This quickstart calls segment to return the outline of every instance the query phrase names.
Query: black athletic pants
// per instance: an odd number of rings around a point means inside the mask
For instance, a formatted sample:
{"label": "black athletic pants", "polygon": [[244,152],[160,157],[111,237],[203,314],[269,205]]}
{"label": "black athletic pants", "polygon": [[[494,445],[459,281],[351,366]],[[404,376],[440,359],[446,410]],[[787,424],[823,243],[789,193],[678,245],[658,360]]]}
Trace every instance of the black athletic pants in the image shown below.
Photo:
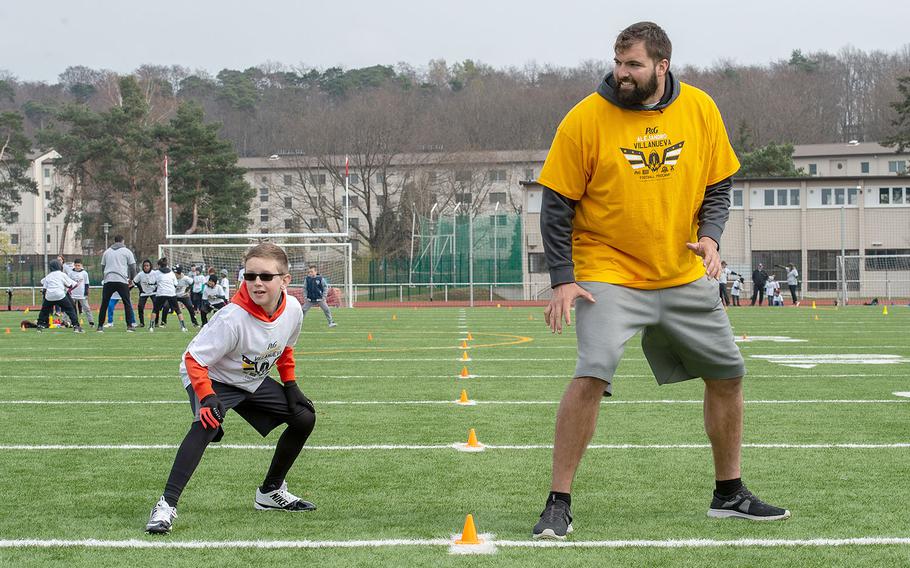
{"label": "black athletic pants", "polygon": [[155,296],[153,307],[154,308],[153,321],[153,325],[157,325],[159,320],[159,315],[162,309],[167,306],[179,316],[181,315],[181,311],[179,305],[175,296]]}
{"label": "black athletic pants", "polygon": [[79,319],[72,301],[67,295],[63,299],[50,301],[52,300],[43,299],[42,305],[37,322],[39,327],[48,327],[49,323],[49,318],[54,306],[59,306],[67,316],[71,320],[73,327],[79,327]]}
{"label": "black athletic pants", "polygon": [[131,322],[135,322],[134,312],[130,296],[130,291],[127,283],[117,282],[104,282],[102,292],[102,300],[99,309],[97,324],[98,329],[102,329],[103,324],[106,320],[106,312],[110,299],[114,292],[118,293],[123,301],[125,313],[125,320],[128,327]]}
{"label": "black athletic pants", "polygon": [[[193,325],[198,325],[196,317],[194,302],[187,296],[177,296],[176,298],[178,302],[183,304],[186,308],[190,316]],[[161,321],[162,325],[167,324],[167,316],[172,310],[166,305],[162,313]]]}
{"label": "black athletic pants", "polygon": [[155,296],[148,296],[140,295],[137,308],[139,324],[140,328],[145,326],[144,317],[144,313],[145,307],[147,302],[152,301],[152,308],[154,309]]}
{"label": "black athletic pants", "polygon": [[753,289],[751,303],[753,307],[756,303],[756,298],[760,307],[764,299],[764,289],[763,285],[761,286],[757,285],[753,283]]}
{"label": "black athletic pants", "polygon": [[792,303],[795,305],[797,302],[797,285],[789,285],[789,289],[791,294]]}

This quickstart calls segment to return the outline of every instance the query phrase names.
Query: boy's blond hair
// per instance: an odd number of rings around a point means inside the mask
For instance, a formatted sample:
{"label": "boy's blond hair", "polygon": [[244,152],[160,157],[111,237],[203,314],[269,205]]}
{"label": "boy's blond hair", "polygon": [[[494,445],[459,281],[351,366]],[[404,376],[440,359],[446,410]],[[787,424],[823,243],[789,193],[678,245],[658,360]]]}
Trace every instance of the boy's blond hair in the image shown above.
{"label": "boy's blond hair", "polygon": [[248,250],[244,258],[244,264],[251,258],[263,258],[277,261],[282,274],[287,273],[289,265],[287,254],[280,246],[267,242],[256,245]]}

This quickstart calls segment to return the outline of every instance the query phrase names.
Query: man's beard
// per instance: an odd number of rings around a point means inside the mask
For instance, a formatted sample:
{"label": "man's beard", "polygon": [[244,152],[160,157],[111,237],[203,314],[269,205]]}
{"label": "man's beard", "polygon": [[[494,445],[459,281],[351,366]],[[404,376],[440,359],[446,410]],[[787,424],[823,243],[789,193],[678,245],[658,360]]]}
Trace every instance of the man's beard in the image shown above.
{"label": "man's beard", "polygon": [[621,89],[621,82],[617,82],[617,87],[615,91],[617,99],[623,104],[629,106],[640,105],[646,100],[653,96],[657,89],[657,77],[656,70],[654,70],[649,80],[645,84],[640,84],[630,77],[624,80],[632,84],[634,88],[630,90]]}

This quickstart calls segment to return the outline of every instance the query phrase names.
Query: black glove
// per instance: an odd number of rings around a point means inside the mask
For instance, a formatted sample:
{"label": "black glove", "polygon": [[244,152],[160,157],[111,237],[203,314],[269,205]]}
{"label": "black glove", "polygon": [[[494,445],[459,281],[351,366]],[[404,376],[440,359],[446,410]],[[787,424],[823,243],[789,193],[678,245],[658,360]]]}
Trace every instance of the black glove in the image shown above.
{"label": "black glove", "polygon": [[288,403],[289,408],[292,414],[296,414],[299,406],[303,406],[311,412],[315,414],[315,408],[312,401],[302,392],[296,382],[295,380],[284,382],[284,390]]}
{"label": "black glove", "polygon": [[224,419],[225,411],[224,407],[217,394],[210,394],[200,401],[201,406],[199,411],[200,419],[204,428],[210,428],[215,429],[219,428]]}

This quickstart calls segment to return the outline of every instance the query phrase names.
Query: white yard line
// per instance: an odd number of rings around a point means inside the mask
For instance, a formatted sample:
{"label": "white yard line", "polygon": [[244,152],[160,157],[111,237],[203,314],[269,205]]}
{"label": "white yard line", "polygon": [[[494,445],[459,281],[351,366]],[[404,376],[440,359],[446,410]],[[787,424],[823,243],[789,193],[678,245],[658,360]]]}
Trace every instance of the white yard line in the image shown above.
{"label": "white yard line", "polygon": [[[112,380],[121,379],[160,379],[177,380],[179,372],[162,375],[88,375],[77,377],[70,375],[65,376],[49,374],[3,374],[0,379],[32,379],[36,380],[49,379],[70,381],[94,379]],[[748,373],[744,379],[757,378],[765,378],[769,379],[782,378],[807,379],[852,378],[907,378],[897,370],[893,373],[860,373],[838,374],[821,373],[817,371],[810,373],[793,374],[775,373],[768,374]],[[319,379],[339,379],[343,380],[354,379],[395,379],[399,380],[416,379],[451,379],[454,374],[395,374],[389,375],[367,374],[320,374],[318,370],[313,370]],[[538,379],[567,380],[571,378],[571,371],[564,374],[526,374],[508,375],[479,373],[473,378],[478,379]],[[644,378],[653,379],[653,375],[649,373],[643,374],[615,374],[614,379]],[[482,358],[471,361],[475,367],[483,362]],[[446,359],[454,363],[461,363],[455,359]]]}
{"label": "white yard line", "polygon": [[[0,451],[41,451],[112,450],[142,451],[147,450],[173,450],[179,447],[175,444],[0,444]],[[767,443],[765,444],[743,444],[742,448],[763,449],[900,449],[910,448],[910,443],[827,443],[805,444]],[[379,451],[452,449],[457,443],[451,444],[381,444],[304,446],[304,451]],[[689,449],[709,449],[711,444],[700,443],[696,444],[590,444],[587,449],[598,450],[666,450]],[[553,444],[505,445],[485,444],[484,448],[492,450],[530,450],[553,449]],[[274,450],[274,445],[250,444],[219,444],[210,445],[210,448],[225,450]]]}
{"label": "white yard line", "polygon": [[[77,405],[185,405],[188,400],[0,400],[0,405],[58,405],[62,406]],[[745,400],[746,404],[774,405],[779,404],[787,405],[810,404],[910,404],[910,399],[900,398],[898,399],[818,399],[796,400]],[[348,405],[352,406],[369,405],[452,405],[458,402],[453,400],[356,401],[333,401],[317,401],[317,405]],[[686,400],[662,399],[664,400],[601,400],[602,405],[672,405],[676,404],[689,405],[700,405],[704,402],[698,399]],[[474,400],[470,402],[481,405],[555,405],[560,402],[556,400],[531,400],[517,401],[495,400]],[[896,396],[907,396],[902,393],[895,393]]]}
{"label": "white yard line", "polygon": [[[297,549],[411,547],[434,547],[451,546],[451,538],[421,539],[403,539],[361,540],[262,540],[182,541],[155,539],[104,540],[100,539],[14,539],[0,540],[0,549],[63,548],[118,549]],[[669,548],[676,549],[699,548],[753,548],[811,547],[815,548],[857,546],[910,546],[910,537],[859,537],[852,538],[769,539],[741,539],[729,540],[707,539],[625,540],[581,541],[490,540],[496,547],[509,548]]]}

